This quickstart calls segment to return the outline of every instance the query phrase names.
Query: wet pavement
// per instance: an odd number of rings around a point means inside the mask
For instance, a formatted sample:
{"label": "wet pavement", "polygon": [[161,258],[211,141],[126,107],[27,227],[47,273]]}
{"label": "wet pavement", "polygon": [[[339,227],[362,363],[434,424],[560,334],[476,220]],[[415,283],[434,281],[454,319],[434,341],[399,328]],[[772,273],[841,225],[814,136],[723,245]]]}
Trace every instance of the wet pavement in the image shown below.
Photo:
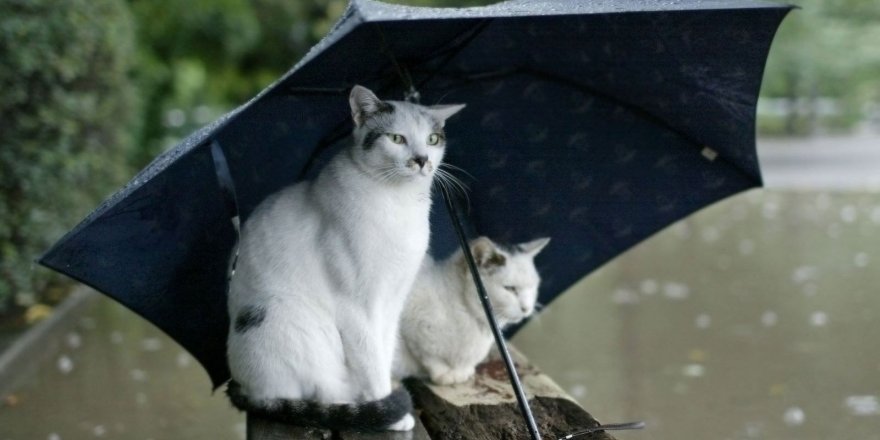
{"label": "wet pavement", "polygon": [[103,296],[99,296],[77,316],[70,318],[76,321],[72,329],[61,334],[58,341],[46,344],[58,348],[29,373],[15,390],[0,402],[0,440],[148,439],[244,439],[244,417],[230,407],[222,391],[212,395],[208,376],[196,361],[181,348],[149,323]]}
{"label": "wet pavement", "polygon": [[619,439],[880,439],[880,321],[880,193],[842,193],[754,191],[720,203],[660,233],[577,284],[513,339],[528,357],[564,387],[601,421],[646,420],[646,431],[615,434]]}
{"label": "wet pavement", "polygon": [[855,133],[846,135],[826,135],[803,138],[758,138],[758,153],[766,188],[791,188],[817,190],[880,190],[880,128],[866,128]]}

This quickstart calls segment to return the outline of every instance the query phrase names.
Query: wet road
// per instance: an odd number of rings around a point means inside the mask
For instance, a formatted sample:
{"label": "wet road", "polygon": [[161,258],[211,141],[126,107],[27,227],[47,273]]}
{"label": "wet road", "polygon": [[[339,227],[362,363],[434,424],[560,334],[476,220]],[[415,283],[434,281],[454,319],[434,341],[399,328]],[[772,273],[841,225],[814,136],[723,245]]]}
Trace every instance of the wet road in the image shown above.
{"label": "wet road", "polygon": [[766,188],[810,190],[880,190],[880,134],[870,131],[863,131],[856,135],[840,136],[824,136],[808,138],[767,138],[758,140],[758,151]]}
{"label": "wet road", "polygon": [[244,439],[244,417],[230,407],[222,393],[212,395],[210,382],[206,373],[185,351],[150,324],[107,298],[100,296],[79,315],[73,328],[60,336],[59,350],[50,354],[42,364],[33,366],[33,370],[13,393],[0,402],[0,440],[140,439],[144,440],[187,439]]}
{"label": "wet road", "polygon": [[615,434],[621,439],[880,439],[880,343],[880,324],[880,194],[755,191],[721,203],[667,229],[579,283],[516,336],[514,343],[602,421],[647,420],[647,431]]}

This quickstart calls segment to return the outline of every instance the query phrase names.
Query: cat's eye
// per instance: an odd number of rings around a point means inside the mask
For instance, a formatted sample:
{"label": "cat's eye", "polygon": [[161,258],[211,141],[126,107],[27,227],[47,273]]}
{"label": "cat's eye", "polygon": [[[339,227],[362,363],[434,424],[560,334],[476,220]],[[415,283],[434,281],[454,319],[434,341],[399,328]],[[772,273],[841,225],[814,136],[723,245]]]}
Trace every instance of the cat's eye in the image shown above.
{"label": "cat's eye", "polygon": [[518,291],[516,287],[514,286],[504,286],[505,289],[514,294],[518,294]]}
{"label": "cat's eye", "polygon": [[394,144],[402,144],[406,143],[406,139],[403,135],[392,133],[387,133],[388,136]]}
{"label": "cat's eye", "polygon": [[441,139],[441,136],[437,133],[432,133],[428,136],[427,143],[427,144],[433,146],[438,145]]}

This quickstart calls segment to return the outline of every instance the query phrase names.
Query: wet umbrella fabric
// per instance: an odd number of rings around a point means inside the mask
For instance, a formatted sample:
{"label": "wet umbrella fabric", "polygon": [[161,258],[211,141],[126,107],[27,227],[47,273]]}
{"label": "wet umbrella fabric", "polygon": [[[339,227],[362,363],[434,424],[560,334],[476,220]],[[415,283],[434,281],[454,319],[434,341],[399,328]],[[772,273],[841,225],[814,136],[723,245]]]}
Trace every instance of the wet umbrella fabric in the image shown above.
{"label": "wet umbrella fabric", "polygon": [[[399,98],[417,89],[423,103],[463,102],[469,105],[447,128],[447,162],[468,171],[471,190],[464,217],[469,232],[516,243],[545,235],[554,239],[537,261],[543,280],[539,301],[548,303],[577,280],[665,226],[717,200],[762,184],[754,144],[754,113],[765,60],[774,32],[790,7],[751,1],[511,1],[483,8],[443,9],[394,6],[366,0],[355,1],[325,39],[288,73],[249,102],[198,131],[161,156],[54,245],[39,262],[98,289],[154,323],[192,353],[206,368],[216,386],[229,379],[224,350],[228,323],[225,294],[229,256],[237,236],[229,217],[240,212],[242,222],[264,197],[286,185],[311,176],[346,143],[351,126],[346,97],[352,84],[365,84],[384,98]],[[440,257],[455,249],[456,239],[439,200],[432,215],[432,252]],[[222,187],[211,146],[222,150],[236,197]]]}

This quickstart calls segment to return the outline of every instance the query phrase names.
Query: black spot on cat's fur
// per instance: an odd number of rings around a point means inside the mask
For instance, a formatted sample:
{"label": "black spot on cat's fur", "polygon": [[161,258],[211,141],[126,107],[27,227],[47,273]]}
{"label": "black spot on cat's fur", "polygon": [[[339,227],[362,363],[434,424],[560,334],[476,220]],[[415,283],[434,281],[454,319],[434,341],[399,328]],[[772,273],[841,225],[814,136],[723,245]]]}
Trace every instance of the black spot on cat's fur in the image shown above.
{"label": "black spot on cat's fur", "polygon": [[366,151],[367,150],[371,149],[376,141],[382,136],[382,133],[375,131],[370,131],[364,136],[363,147]]}
{"label": "black spot on cat's fur", "polygon": [[239,312],[235,320],[235,331],[239,333],[243,333],[249,329],[257,327],[265,320],[266,310],[264,307],[251,305],[243,307]]}
{"label": "black spot on cat's fur", "polygon": [[394,113],[395,109],[394,106],[388,103],[384,102],[379,102],[377,106],[376,114],[377,113],[387,113],[389,114]]}

